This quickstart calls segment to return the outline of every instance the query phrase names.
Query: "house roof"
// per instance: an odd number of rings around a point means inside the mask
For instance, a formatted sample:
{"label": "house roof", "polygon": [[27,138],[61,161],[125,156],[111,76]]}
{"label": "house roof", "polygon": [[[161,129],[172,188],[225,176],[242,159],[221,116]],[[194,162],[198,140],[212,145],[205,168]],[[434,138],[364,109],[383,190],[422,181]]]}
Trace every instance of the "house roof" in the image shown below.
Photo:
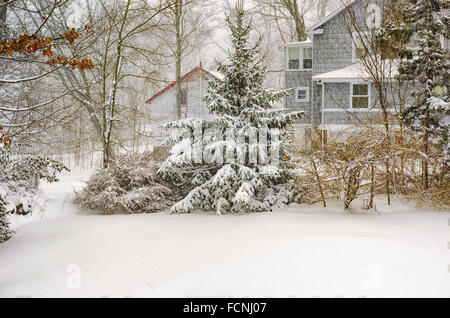
{"label": "house roof", "polygon": [[[367,72],[364,66],[360,63],[356,63],[349,66],[336,70],[320,74],[312,77],[314,81],[335,81],[360,80],[369,80],[370,76]],[[386,78],[391,78],[395,77],[398,73],[398,63],[394,60],[386,60],[383,68]]]}
{"label": "house roof", "polygon": [[359,63],[355,63],[355,64],[336,70],[328,72],[313,76],[312,78],[314,81],[325,80],[342,80],[361,79],[369,77],[367,73],[363,66]]}
{"label": "house roof", "polygon": [[349,6],[351,5],[358,0],[342,0],[346,2],[341,5],[341,6],[321,20],[312,26],[307,30],[307,33],[309,33],[313,31],[327,22],[340,13]]}
{"label": "house roof", "polygon": [[[181,82],[184,82],[191,78],[198,73],[202,73],[208,76],[217,80],[222,80],[221,76],[217,72],[213,72],[206,70],[200,66],[198,66],[193,69],[187,73],[183,75],[180,79]],[[153,101],[153,100],[162,95],[168,91],[176,85],[176,81],[174,81],[162,89],[151,97],[144,103],[149,104]]]}

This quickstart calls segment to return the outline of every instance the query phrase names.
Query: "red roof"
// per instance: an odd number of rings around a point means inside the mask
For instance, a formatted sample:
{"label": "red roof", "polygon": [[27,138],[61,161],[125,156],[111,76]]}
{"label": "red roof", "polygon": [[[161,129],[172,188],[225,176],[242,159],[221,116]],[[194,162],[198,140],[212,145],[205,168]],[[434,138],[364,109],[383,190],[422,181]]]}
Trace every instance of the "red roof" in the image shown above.
{"label": "red roof", "polygon": [[[199,66],[196,67],[189,72],[184,75],[180,78],[180,81],[183,82],[195,75],[196,73],[201,72],[202,72],[208,76],[220,80],[217,76]],[[176,81],[174,81],[154,95],[144,103],[148,104],[152,102],[152,101],[166,92],[176,85]]]}

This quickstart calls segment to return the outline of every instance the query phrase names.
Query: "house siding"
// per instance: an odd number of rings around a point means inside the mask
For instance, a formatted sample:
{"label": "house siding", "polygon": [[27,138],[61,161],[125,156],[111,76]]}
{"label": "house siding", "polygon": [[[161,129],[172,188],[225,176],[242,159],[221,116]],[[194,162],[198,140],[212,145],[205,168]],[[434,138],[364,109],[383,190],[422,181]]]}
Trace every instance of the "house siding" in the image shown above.
{"label": "house siding", "polygon": [[[327,82],[322,84],[320,91],[323,89],[323,85],[325,85],[325,96],[323,108],[324,110],[323,118],[321,117],[317,124],[356,124],[365,116],[370,116],[380,114],[375,111],[380,108],[376,98],[376,92],[372,84],[370,87],[370,111],[358,110],[354,110],[350,109],[351,89],[351,83],[346,82],[344,83],[339,83]],[[322,114],[322,108],[320,112]]]}
{"label": "house siding", "polygon": [[[172,87],[161,95],[154,99],[151,103],[147,105],[147,109],[146,114],[149,119],[145,126],[148,134],[150,134],[149,143],[154,146],[158,146],[169,137],[169,132],[162,128],[163,125],[177,119],[176,108],[176,88]],[[206,120],[210,120],[216,116],[210,114],[206,104],[203,100],[204,95],[205,96],[208,84],[202,73],[196,76],[181,84],[182,89],[187,89],[187,100],[188,108],[181,108],[181,115],[182,119],[187,118],[198,118]]]}
{"label": "house siding", "polygon": [[[357,63],[353,55],[353,46],[352,31],[354,27],[350,25],[349,11],[344,9],[314,29],[323,31],[310,34],[313,50],[313,67],[311,71],[285,71],[285,82],[286,88],[292,88],[306,86],[310,88],[310,99],[308,103],[299,103],[295,101],[295,93],[293,89],[286,99],[286,106],[292,110],[304,110],[308,113],[303,119],[299,121],[296,129],[303,130],[300,134],[305,138],[309,134],[314,141],[314,135],[319,135],[316,129],[312,130],[305,126],[310,125],[314,128],[321,127],[332,130],[337,128],[330,125],[348,125],[366,123],[373,120],[378,120],[382,114],[378,98],[378,94],[375,86],[370,83],[369,104],[369,109],[351,109],[351,83],[362,83],[359,78],[349,79],[348,74],[343,74],[342,78],[334,81],[313,81],[311,77],[345,68]],[[399,111],[398,107],[401,102],[412,98],[410,94],[413,88],[410,83],[405,83],[405,87],[397,88],[397,82],[388,82],[383,90],[386,94],[385,104],[389,111],[395,110]],[[386,0],[357,0],[351,6],[362,32],[366,31],[367,6],[371,4],[378,4],[382,20]]]}
{"label": "house siding", "polygon": [[[286,97],[286,102],[287,106],[290,110],[297,111],[302,110],[307,113],[297,122],[300,124],[311,124],[311,106],[312,96],[313,90],[311,86],[312,80],[312,71],[286,71],[285,80],[286,88],[292,89]],[[309,102],[296,102],[295,97],[295,87],[309,87]]]}
{"label": "house siding", "polygon": [[323,27],[323,34],[317,34],[313,35],[313,75],[317,75],[346,67],[353,64],[352,61],[352,39],[346,28],[344,19],[342,14],[339,14],[326,23]]}
{"label": "house siding", "polygon": [[[313,76],[333,71],[347,67],[355,63],[352,55],[353,45],[351,32],[347,26],[349,19],[347,9],[344,10],[318,28],[323,30],[323,34],[313,34]],[[325,98],[325,108],[350,108],[350,83],[326,83]],[[322,118],[322,92],[323,86],[314,84],[313,113],[313,123],[316,127],[322,123],[337,124],[350,124],[355,122],[348,119],[350,117],[334,113],[335,114],[326,113]],[[372,3],[377,3],[382,9],[384,6],[384,0],[375,0],[371,1],[361,0],[352,4],[352,7],[355,12],[358,24],[363,28],[365,27],[365,14],[367,6]],[[371,101],[373,104],[376,93],[371,86]]]}
{"label": "house siding", "polygon": [[351,124],[355,125],[360,124],[369,120],[376,117],[379,119],[380,111],[342,111],[324,111],[324,125],[334,125],[339,124],[346,125]]}

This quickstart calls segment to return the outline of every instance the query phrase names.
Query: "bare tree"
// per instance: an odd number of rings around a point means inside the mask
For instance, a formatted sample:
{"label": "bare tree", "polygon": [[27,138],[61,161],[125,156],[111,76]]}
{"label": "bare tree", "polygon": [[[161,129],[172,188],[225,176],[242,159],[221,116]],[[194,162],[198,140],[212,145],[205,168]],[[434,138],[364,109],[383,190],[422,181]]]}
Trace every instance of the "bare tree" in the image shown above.
{"label": "bare tree", "polygon": [[50,36],[45,30],[49,21],[58,9],[65,8],[70,1],[64,0],[47,0],[42,8],[39,3],[16,0],[10,0],[0,2],[2,24],[1,28],[3,37],[0,36],[0,66],[1,70],[0,85],[0,120],[10,135],[14,137],[16,150],[26,149],[28,147],[16,147],[21,145],[32,144],[36,145],[36,139],[42,144],[42,137],[49,134],[50,130],[57,125],[65,123],[73,114],[70,103],[65,100],[69,92],[54,92],[48,82],[49,78],[61,68],[70,67],[80,72],[92,67],[90,59],[80,59],[76,56],[68,54],[63,56],[57,53],[57,49],[68,44],[78,42],[78,37],[83,36],[82,31],[73,29],[69,30],[66,25],[56,30],[57,36]]}
{"label": "bare tree", "polygon": [[[77,111],[78,116],[82,115],[90,124],[87,129],[94,132],[93,142],[100,144],[103,155],[103,165],[107,166],[113,154],[113,148],[121,146],[121,139],[125,135],[124,131],[133,127],[129,115],[133,107],[129,106],[126,91],[129,87],[140,87],[144,81],[148,82],[157,82],[157,68],[160,63],[159,44],[148,45],[148,38],[156,28],[160,27],[162,12],[168,8],[162,1],[150,5],[144,1],[94,1],[86,0],[85,14],[84,19],[90,22],[90,31],[88,36],[78,43],[60,48],[61,53],[70,52],[77,56],[92,56],[96,65],[95,69],[89,72],[78,72],[70,68],[61,68],[54,73],[52,79],[61,91],[70,92],[71,101],[82,108],[82,114]],[[48,32],[53,32],[58,26],[66,24],[68,13],[59,9],[49,23]]]}
{"label": "bare tree", "polygon": [[328,6],[329,8],[330,1],[328,0],[318,0],[316,5],[317,17],[318,19],[322,19],[326,16],[327,10]]}
{"label": "bare tree", "polygon": [[163,26],[161,26],[160,39],[168,49],[167,55],[173,58],[175,63],[176,101],[176,110],[177,118],[181,120],[181,75],[183,60],[195,50],[201,50],[201,46],[206,42],[210,35],[212,27],[210,22],[208,21],[214,14],[210,11],[212,3],[207,0],[166,0],[169,9],[164,12]]}
{"label": "bare tree", "polygon": [[[306,29],[305,16],[316,4],[316,0],[277,0],[273,1],[269,0],[255,0],[256,4],[254,10],[268,19],[275,21],[280,35],[284,43],[295,41],[302,41],[306,40]],[[326,5],[324,9],[326,11]]]}

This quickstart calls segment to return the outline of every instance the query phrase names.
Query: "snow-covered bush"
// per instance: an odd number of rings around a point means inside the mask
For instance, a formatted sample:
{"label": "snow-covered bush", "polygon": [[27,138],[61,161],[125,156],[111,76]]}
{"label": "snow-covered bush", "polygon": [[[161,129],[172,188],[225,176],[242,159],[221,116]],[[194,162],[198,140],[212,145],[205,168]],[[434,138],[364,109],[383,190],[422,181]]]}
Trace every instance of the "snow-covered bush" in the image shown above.
{"label": "snow-covered bush", "polygon": [[54,160],[31,154],[19,154],[13,153],[11,148],[12,140],[3,130],[3,128],[0,124],[0,196],[4,202],[2,204],[8,213],[25,214],[32,212],[35,195],[38,189],[39,181],[42,179],[52,182],[58,181],[56,175],[63,170],[68,170],[64,165]]}
{"label": "snow-covered bush", "polygon": [[9,147],[0,147],[0,193],[6,202],[6,208],[9,213],[26,214],[32,212],[33,201],[39,185],[39,181],[43,179],[49,182],[54,182],[58,181],[57,177],[57,173],[68,169],[61,163],[51,159],[31,154],[16,154],[12,153]]}
{"label": "snow-covered bush", "polygon": [[68,170],[65,166],[58,162],[35,155],[31,155],[15,154],[11,152],[11,140],[3,131],[2,125],[0,127],[0,243],[5,241],[11,237],[13,233],[9,228],[9,223],[7,217],[7,213],[26,214],[32,212],[34,198],[38,188],[39,180],[44,179],[50,182],[58,181],[55,174],[64,170]]}
{"label": "snow-covered bush", "polygon": [[86,188],[75,195],[74,202],[78,206],[98,211],[103,214],[124,213],[148,213],[157,212],[162,210],[168,208],[181,198],[181,193],[180,189],[163,180],[156,173],[159,167],[154,160],[151,152],[146,152],[142,153],[128,153],[119,155],[111,161],[108,167],[98,170],[89,180]]}
{"label": "snow-covered bush", "polygon": [[0,243],[4,242],[9,239],[12,235],[13,234],[9,227],[9,222],[7,218],[6,203],[1,195],[0,196]]}
{"label": "snow-covered bush", "polygon": [[[431,144],[427,158],[430,170],[429,177],[429,188],[425,191],[422,186],[422,163],[424,155],[421,150],[422,142],[415,131],[405,128],[401,131],[394,129],[390,131],[388,139],[391,143],[387,144],[384,131],[377,128],[382,120],[360,126],[350,127],[338,134],[328,134],[326,144],[314,147],[311,153],[302,153],[295,162],[297,178],[296,183],[298,190],[301,194],[301,202],[309,204],[322,201],[325,206],[327,200],[339,199],[343,201],[345,208],[351,208],[352,201],[359,197],[368,201],[368,208],[374,207],[374,196],[381,195],[395,199],[443,209],[450,207],[450,170],[443,159],[445,155],[439,145]],[[392,163],[387,175],[385,165],[387,157]]]}
{"label": "snow-covered bush", "polygon": [[219,214],[226,212],[249,212],[266,211],[270,209],[287,187],[280,186],[287,183],[290,140],[288,128],[294,121],[302,116],[304,112],[292,112],[275,106],[287,94],[288,90],[276,91],[265,88],[264,81],[267,67],[259,56],[261,38],[254,46],[248,43],[252,24],[244,24],[244,12],[237,9],[234,17],[227,17],[226,21],[231,31],[233,50],[229,54],[227,62],[218,61],[218,70],[223,76],[223,80],[210,80],[207,94],[205,98],[209,111],[218,116],[210,121],[190,118],[169,123],[166,128],[172,130],[171,147],[171,156],[161,165],[160,174],[167,180],[191,190],[187,196],[171,208],[172,213],[188,213],[194,211],[214,211]]}

